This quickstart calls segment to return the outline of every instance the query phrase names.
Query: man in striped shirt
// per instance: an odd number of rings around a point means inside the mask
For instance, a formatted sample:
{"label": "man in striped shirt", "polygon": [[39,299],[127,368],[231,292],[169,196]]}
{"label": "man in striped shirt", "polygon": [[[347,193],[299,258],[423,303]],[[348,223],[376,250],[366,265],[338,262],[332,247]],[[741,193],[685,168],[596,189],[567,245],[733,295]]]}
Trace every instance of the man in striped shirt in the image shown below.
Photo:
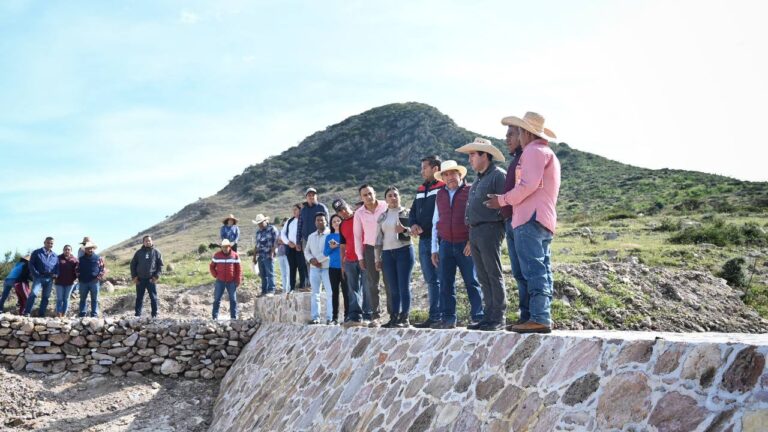
{"label": "man in striped shirt", "polygon": [[225,288],[228,294],[230,309],[230,315],[231,319],[237,319],[237,289],[242,281],[242,277],[241,264],[238,253],[232,250],[230,241],[226,239],[221,241],[221,250],[215,253],[209,267],[210,272],[216,280],[212,313],[212,317],[215,321],[218,317],[220,304]]}

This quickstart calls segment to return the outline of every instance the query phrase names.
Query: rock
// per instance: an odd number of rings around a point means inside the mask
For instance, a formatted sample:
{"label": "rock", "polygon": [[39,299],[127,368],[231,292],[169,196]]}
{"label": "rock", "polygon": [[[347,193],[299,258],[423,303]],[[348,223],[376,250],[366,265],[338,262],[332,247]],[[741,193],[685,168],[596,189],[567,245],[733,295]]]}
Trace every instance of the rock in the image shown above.
{"label": "rock", "polygon": [[184,366],[174,360],[170,359],[166,359],[161,365],[160,370],[163,375],[180,374],[184,370]]}
{"label": "rock", "polygon": [[481,400],[489,400],[499,392],[504,386],[504,381],[497,376],[493,375],[484,380],[482,380],[476,385],[475,392],[477,398]]}
{"label": "rock", "polygon": [[128,347],[118,347],[116,348],[108,349],[107,354],[114,357],[121,357],[130,352],[132,348]]}
{"label": "rock", "polygon": [[708,416],[706,410],[699,406],[694,399],[676,392],[672,392],[665,395],[661,398],[652,412],[648,422],[652,425],[656,427],[659,432],[692,431]]}
{"label": "rock", "polygon": [[626,343],[622,349],[616,361],[616,365],[621,365],[634,362],[641,363],[647,363],[650,359],[653,353],[654,341],[632,341]]}
{"label": "rock", "polygon": [[614,240],[618,239],[619,235],[617,232],[606,232],[603,237],[605,241],[606,240]]}
{"label": "rock", "polygon": [[730,392],[747,392],[753,389],[765,366],[765,359],[764,355],[756,351],[756,346],[750,346],[740,351],[723,376],[721,387]]}
{"label": "rock", "polygon": [[116,358],[107,354],[105,354],[97,352],[92,352],[91,355],[92,358],[97,361],[106,360],[113,362],[117,359]]}
{"label": "rock", "polygon": [[621,428],[628,423],[639,422],[646,418],[650,410],[650,400],[651,390],[647,383],[647,378],[642,372],[627,372],[615,376],[604,385],[604,390],[599,399],[597,410],[597,417],[598,423],[602,429]]}
{"label": "rock", "polygon": [[0,354],[8,356],[16,356],[22,353],[23,353],[24,349],[20,348],[5,348],[0,351]]}
{"label": "rock", "polygon": [[441,374],[428,380],[426,387],[423,390],[425,393],[439,398],[449,389],[454,385],[453,378],[449,375],[445,374]]}
{"label": "rock", "polygon": [[768,410],[761,410],[757,411],[750,411],[745,413],[743,417],[742,424],[742,432],[764,432],[767,424],[768,426]]}
{"label": "rock", "polygon": [[566,405],[572,406],[585,401],[590,396],[599,388],[600,377],[593,373],[589,373],[579,378],[571,384],[563,395],[562,400]]}
{"label": "rock", "polygon": [[193,371],[192,370],[184,372],[184,376],[185,378],[196,379],[200,377],[200,371]]}
{"label": "rock", "polygon": [[143,372],[152,369],[152,364],[148,362],[137,362],[132,366],[131,370],[138,372]]}
{"label": "rock", "polygon": [[20,371],[24,369],[27,363],[23,356],[20,356],[16,358],[11,365],[14,371]]}
{"label": "rock", "polygon": [[222,367],[221,367],[214,369],[214,376],[216,379],[220,379],[224,377],[226,375],[227,369]]}
{"label": "rock", "polygon": [[101,374],[105,374],[109,372],[110,368],[100,365],[96,364],[98,365],[92,365],[91,367],[91,371],[92,373]]}
{"label": "rock", "polygon": [[51,366],[38,362],[34,362],[36,363],[27,363],[25,369],[28,372],[49,373],[51,370]]}
{"label": "rock", "polygon": [[720,349],[717,345],[711,344],[702,344],[695,347],[689,354],[683,366],[681,374],[681,379],[695,379],[700,381],[702,376],[709,370],[717,370],[721,364],[721,354]]}
{"label": "rock", "polygon": [[210,379],[214,378],[214,372],[208,369],[202,369],[200,372],[200,376],[205,379]]}
{"label": "rock", "polygon": [[169,347],[161,344],[156,347],[155,348],[155,353],[159,356],[164,357],[168,356],[169,351]]}
{"label": "rock", "polygon": [[133,347],[136,343],[139,337],[138,331],[125,338],[122,342],[126,347]]}
{"label": "rock", "polygon": [[79,348],[85,347],[87,345],[88,341],[82,336],[79,335],[75,337],[71,339],[70,339],[69,343]]}
{"label": "rock", "polygon": [[114,286],[111,282],[107,281],[104,281],[101,285],[101,290],[103,290],[108,293],[112,293],[115,291],[115,287]]}
{"label": "rock", "polygon": [[68,341],[69,339],[69,335],[64,333],[57,333],[59,334],[55,334],[49,335],[48,340],[51,342],[56,345],[61,345]]}
{"label": "rock", "polygon": [[43,362],[55,360],[63,360],[65,357],[65,355],[60,353],[58,354],[34,354],[28,353],[24,355],[26,362]]}

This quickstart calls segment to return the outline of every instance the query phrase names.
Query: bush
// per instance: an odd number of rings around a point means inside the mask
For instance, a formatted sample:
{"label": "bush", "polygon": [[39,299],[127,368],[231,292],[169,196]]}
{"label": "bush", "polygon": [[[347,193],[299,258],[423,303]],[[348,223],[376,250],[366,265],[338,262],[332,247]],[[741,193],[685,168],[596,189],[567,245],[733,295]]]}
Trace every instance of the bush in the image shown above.
{"label": "bush", "polygon": [[719,276],[725,279],[728,283],[730,285],[734,287],[742,287],[746,286],[746,277],[745,268],[746,262],[744,258],[738,257],[740,258],[734,258],[726,262],[723,266]]}
{"label": "bush", "polygon": [[197,249],[197,253],[199,254],[203,254],[207,252],[208,250],[208,246],[204,244],[200,244]]}
{"label": "bush", "polygon": [[754,223],[747,223],[741,226],[731,224],[727,224],[721,219],[716,219],[712,224],[700,227],[694,227],[688,228],[670,237],[670,242],[677,244],[688,244],[711,243],[721,247],[729,245],[750,246],[764,246],[768,245],[768,236],[763,229]]}
{"label": "bush", "polygon": [[674,220],[670,218],[664,218],[660,221],[660,225],[654,228],[653,231],[666,232],[674,232],[679,230],[680,226],[679,222]]}

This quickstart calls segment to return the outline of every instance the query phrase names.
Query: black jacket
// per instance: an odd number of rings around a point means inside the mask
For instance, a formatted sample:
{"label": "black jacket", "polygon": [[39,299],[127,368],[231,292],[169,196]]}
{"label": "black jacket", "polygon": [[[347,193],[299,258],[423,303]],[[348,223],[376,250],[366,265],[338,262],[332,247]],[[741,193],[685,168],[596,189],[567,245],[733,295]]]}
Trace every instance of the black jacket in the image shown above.
{"label": "black jacket", "polygon": [[424,183],[418,187],[416,195],[411,206],[409,219],[410,225],[417,224],[424,230],[419,237],[423,239],[431,238],[432,230],[432,222],[435,206],[435,202],[438,191],[446,185],[441,181],[434,180]]}

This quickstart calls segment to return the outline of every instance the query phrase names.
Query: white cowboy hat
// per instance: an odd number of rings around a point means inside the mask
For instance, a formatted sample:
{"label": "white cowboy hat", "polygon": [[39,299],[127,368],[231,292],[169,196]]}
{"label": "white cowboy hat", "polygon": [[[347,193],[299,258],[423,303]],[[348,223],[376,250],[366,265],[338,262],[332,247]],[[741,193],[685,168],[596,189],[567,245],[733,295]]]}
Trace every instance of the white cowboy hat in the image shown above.
{"label": "white cowboy hat", "polygon": [[220,244],[221,247],[227,246],[231,246],[231,242],[227,239],[223,239]]}
{"label": "white cowboy hat", "polygon": [[83,249],[87,249],[91,248],[96,249],[98,246],[94,243],[90,241],[88,241],[83,245]]}
{"label": "white cowboy hat", "polygon": [[477,137],[472,143],[465,144],[465,145],[455,150],[458,152],[468,154],[472,152],[476,152],[480,151],[488,153],[492,155],[494,160],[504,162],[505,158],[502,152],[498,148],[494,146],[490,140],[482,138]]}
{"label": "white cowboy hat", "polygon": [[255,219],[252,220],[252,223],[257,225],[261,223],[269,220],[269,217],[265,216],[262,214],[257,214],[255,218]]}
{"label": "white cowboy hat", "polygon": [[539,114],[534,112],[528,112],[521,118],[513,116],[504,117],[501,121],[502,125],[519,127],[541,138],[548,139],[556,139],[556,134],[549,129],[544,127],[545,118]]}
{"label": "white cowboy hat", "polygon": [[238,219],[232,214],[229,214],[228,216],[223,219],[222,223],[226,224],[229,219],[232,219],[236,225],[238,223]]}
{"label": "white cowboy hat", "polygon": [[466,167],[457,164],[456,160],[446,160],[441,163],[440,170],[434,174],[434,178],[439,181],[442,181],[442,173],[448,171],[454,170],[459,172],[461,179],[465,178],[467,171]]}

